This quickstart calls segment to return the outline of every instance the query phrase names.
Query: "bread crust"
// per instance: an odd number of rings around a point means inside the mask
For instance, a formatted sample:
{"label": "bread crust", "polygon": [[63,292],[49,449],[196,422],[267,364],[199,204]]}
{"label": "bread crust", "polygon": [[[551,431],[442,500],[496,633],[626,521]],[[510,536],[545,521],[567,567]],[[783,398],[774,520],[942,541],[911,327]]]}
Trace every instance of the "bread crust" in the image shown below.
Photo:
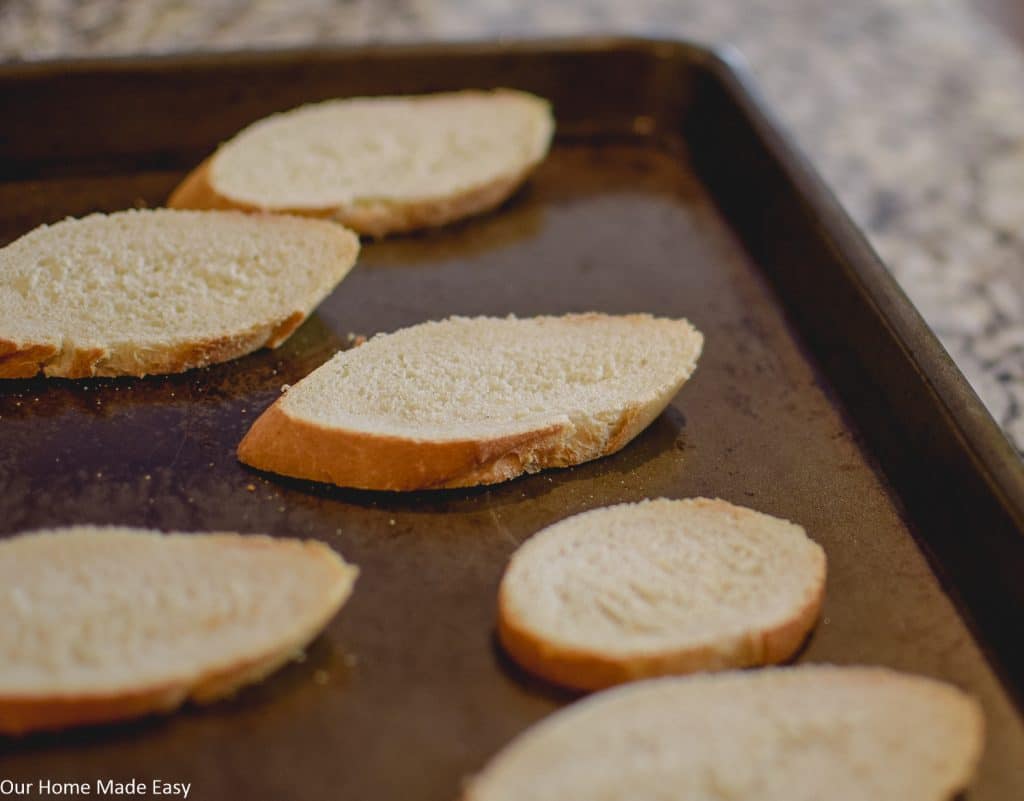
{"label": "bread crust", "polygon": [[459,487],[500,482],[526,472],[534,472],[563,458],[565,434],[569,424],[555,424],[538,430],[487,440],[459,440],[435,442],[324,427],[290,416],[282,407],[282,398],[273,404],[252,426],[238,447],[238,459],[252,467],[285,475],[356,488],[393,491]]}
{"label": "bread crust", "polygon": [[282,397],[258,418],[238,446],[237,455],[241,462],[257,469],[294,477],[361,489],[395,491],[457,488],[498,483],[526,474],[550,468],[571,466],[606,456],[624,447],[663,410],[680,387],[674,385],[670,391],[648,403],[632,405],[622,410],[617,420],[606,428],[576,426],[567,419],[542,428],[488,439],[424,440],[327,427],[293,417],[284,410]]}
{"label": "bread crust", "polygon": [[[499,641],[513,659],[530,672],[556,684],[577,690],[594,691],[631,681],[662,676],[779,664],[794,656],[817,622],[824,599],[827,567],[824,552],[810,589],[801,606],[785,619],[765,629],[751,629],[741,638],[688,647],[623,654],[613,654],[564,644],[546,638],[534,630],[527,620],[513,611],[508,585],[503,581],[499,587],[497,630]],[[733,506],[721,500],[697,499],[704,506],[723,506],[728,513],[733,513]]]}
{"label": "bread crust", "polygon": [[[173,711],[188,702],[207,704],[232,695],[244,686],[261,680],[291,660],[299,657],[304,649],[339,611],[351,593],[351,582],[337,582],[319,606],[318,612],[308,623],[271,651],[210,669],[199,674],[148,687],[128,688],[118,692],[56,694],[43,696],[0,695],[0,734],[17,736],[35,732],[64,730],[71,727],[115,722]],[[265,536],[209,535],[241,540],[245,547],[273,547],[274,539]],[[338,555],[320,542],[308,541],[301,543],[305,549],[316,553],[319,558],[336,560]]]}
{"label": "bread crust", "polygon": [[280,318],[239,333],[181,343],[174,347],[146,350],[127,346],[111,349],[96,347],[73,347],[63,349],[51,344],[21,343],[0,339],[0,378],[31,378],[41,373],[47,376],[72,379],[95,377],[137,376],[178,373],[238,358],[264,347],[277,348],[296,330],[312,311],[295,310]]}
{"label": "bread crust", "polygon": [[553,683],[576,690],[593,691],[632,681],[662,676],[778,664],[785,662],[797,652],[818,619],[824,596],[824,574],[816,591],[792,617],[767,630],[748,632],[737,650],[726,651],[715,644],[657,652],[640,653],[619,657],[591,650],[564,646],[538,636],[524,621],[512,614],[504,594],[500,592],[497,631],[500,643],[515,661],[530,672]]}
{"label": "bread crust", "polygon": [[492,210],[509,198],[536,167],[539,161],[532,162],[519,171],[500,176],[485,184],[469,188],[458,193],[410,201],[367,199],[332,207],[261,207],[220,194],[214,187],[210,175],[215,155],[208,158],[192,171],[172,193],[167,202],[169,208],[203,210],[236,210],[251,213],[274,213],[333,220],[362,235],[376,237],[440,226]]}
{"label": "bread crust", "polygon": [[37,344],[29,343],[17,343],[10,340],[0,338],[0,378],[30,378],[39,373],[43,366],[57,354],[59,350],[55,345],[42,343]]}

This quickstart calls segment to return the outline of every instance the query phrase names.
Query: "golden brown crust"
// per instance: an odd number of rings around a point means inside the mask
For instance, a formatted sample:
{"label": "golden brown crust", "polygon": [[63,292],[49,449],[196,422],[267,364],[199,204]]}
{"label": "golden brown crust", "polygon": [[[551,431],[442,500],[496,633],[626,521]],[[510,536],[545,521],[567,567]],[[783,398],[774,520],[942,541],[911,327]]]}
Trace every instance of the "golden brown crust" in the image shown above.
{"label": "golden brown crust", "polygon": [[628,407],[614,425],[611,438],[603,429],[583,430],[566,421],[530,431],[487,439],[434,441],[325,427],[288,415],[279,399],[257,419],[237,448],[238,460],[255,468],[284,475],[352,488],[391,491],[458,488],[498,483],[549,468],[571,466],[611,454],[623,447],[665,407],[663,402],[650,407]]}
{"label": "golden brown crust", "polygon": [[187,689],[180,686],[170,686],[111,697],[70,696],[65,698],[0,698],[0,733],[8,735],[19,735],[41,731],[54,731],[76,726],[119,721],[174,709],[181,705],[187,698]]}
{"label": "golden brown crust", "polygon": [[301,648],[317,635],[315,631],[306,641],[296,646],[290,645],[260,659],[247,661],[198,679],[195,683],[171,683],[157,687],[115,694],[85,695],[36,698],[0,697],[0,734],[21,735],[32,732],[61,730],[77,726],[116,722],[175,710],[189,701],[201,704],[210,703],[231,695],[243,686],[257,682],[298,656]]}
{"label": "golden brown crust", "polygon": [[177,373],[238,358],[264,347],[276,348],[286,340],[308,316],[307,312],[295,311],[282,318],[244,332],[181,344],[174,348],[145,350],[124,348],[113,351],[103,348],[75,348],[63,350],[51,345],[19,345],[7,340],[0,340],[0,378],[31,378],[43,372],[46,376],[73,379],[95,377],[136,376]]}
{"label": "golden brown crust", "polygon": [[84,348],[80,349],[76,349],[73,353],[70,365],[67,369],[66,374],[69,377],[83,377],[96,375],[97,366],[101,359],[106,355],[106,351],[101,348]]}
{"label": "golden brown crust", "polygon": [[788,619],[767,630],[750,632],[739,648],[726,651],[716,644],[623,656],[567,646],[544,639],[511,610],[504,583],[499,590],[497,631],[500,643],[513,659],[528,671],[556,684],[579,690],[600,690],[622,683],[653,677],[785,663],[797,652],[817,622],[824,598],[825,584],[825,564],[824,559],[812,591],[801,608]]}
{"label": "golden brown crust", "polygon": [[208,157],[186,176],[184,180],[173,190],[166,204],[168,208],[204,210],[228,210],[232,209],[250,212],[260,211],[256,207],[233,203],[213,192],[208,179],[208,174],[212,157]]}
{"label": "golden brown crust", "polygon": [[542,469],[541,460],[560,452],[566,425],[557,424],[535,431],[482,441],[468,440],[437,442],[326,428],[290,416],[284,412],[281,398],[257,419],[238,447],[238,459],[252,467],[290,476],[356,488],[395,491],[466,486],[503,481],[525,472]]}
{"label": "golden brown crust", "polygon": [[0,378],[29,378],[38,374],[44,364],[50,360],[59,351],[56,346],[49,344],[19,344],[9,340],[0,339]]}
{"label": "golden brown crust", "polygon": [[271,330],[266,342],[266,347],[272,348],[276,348],[289,338],[305,320],[308,315],[300,311],[296,311],[279,322],[271,326]]}
{"label": "golden brown crust", "polygon": [[333,220],[361,234],[376,237],[440,226],[493,209],[510,197],[536,167],[534,162],[518,172],[499,177],[486,184],[468,189],[454,195],[407,202],[384,200],[361,200],[338,207],[262,207],[230,198],[217,192],[210,179],[212,155],[194,169],[172,193],[167,202],[169,208],[204,210],[237,210],[252,213],[269,212]]}

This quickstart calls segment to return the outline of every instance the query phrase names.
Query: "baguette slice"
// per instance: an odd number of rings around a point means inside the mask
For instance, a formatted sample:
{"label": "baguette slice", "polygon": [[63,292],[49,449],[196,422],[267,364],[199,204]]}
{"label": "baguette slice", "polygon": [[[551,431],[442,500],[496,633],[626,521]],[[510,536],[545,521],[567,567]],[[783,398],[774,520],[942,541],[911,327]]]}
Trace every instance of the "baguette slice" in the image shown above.
{"label": "baguette slice", "polygon": [[568,798],[601,801],[822,801],[946,801],[969,784],[982,752],[984,722],[979,705],[961,691],[937,681],[877,668],[805,666],[644,681],[599,693],[544,720],[514,740],[469,785],[464,801],[563,801]]}
{"label": "baguette slice", "polygon": [[366,489],[409,490],[490,484],[547,468],[573,465],[613,453],[630,441],[664,409],[695,368],[703,338],[688,322],[641,315],[613,316],[593,313],[528,319],[458,318],[426,323],[375,337],[361,347],[339,354],[290,389],[256,421],[239,446],[238,459],[254,467],[290,476]]}
{"label": "baguette slice", "polygon": [[555,126],[547,101],[521,91],[497,90],[334,100],[307,105],[257,121],[235,136],[195,170],[172,194],[167,205],[178,208],[262,210],[331,218],[363,234],[376,236],[440,225],[494,208],[511,195],[546,155]]}
{"label": "baguette slice", "polygon": [[174,709],[188,700],[204,703],[229,695],[243,685],[257,681],[298,655],[346,602],[358,572],[323,543],[232,534],[162,534],[136,529],[81,526],[33,533],[0,541],[0,732],[14,734],[119,720]]}
{"label": "baguette slice", "polygon": [[793,656],[818,618],[824,593],[826,569],[825,552],[795,524],[718,500],[696,499],[677,501],[664,499],[597,509],[571,517],[541,531],[516,550],[500,585],[498,633],[505,650],[525,668],[555,683],[591,691],[639,678],[778,663]]}
{"label": "baguette slice", "polygon": [[189,212],[160,209],[98,214],[39,227],[0,250],[0,378],[32,377],[38,373],[65,378],[173,373],[238,357],[264,346],[278,347],[352,268],[359,250],[358,237],[334,224],[290,217],[254,216],[233,212]]}

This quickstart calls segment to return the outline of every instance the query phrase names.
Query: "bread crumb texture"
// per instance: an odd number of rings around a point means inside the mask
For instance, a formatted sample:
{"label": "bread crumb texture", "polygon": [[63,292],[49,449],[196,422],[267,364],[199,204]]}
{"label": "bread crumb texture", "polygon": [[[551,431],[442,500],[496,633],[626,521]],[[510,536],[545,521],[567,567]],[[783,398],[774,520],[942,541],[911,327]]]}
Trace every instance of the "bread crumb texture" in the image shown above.
{"label": "bread crumb texture", "polygon": [[[0,542],[0,730],[16,730],[55,712],[57,723],[75,723],[75,711],[60,708],[106,700],[113,718],[122,716],[118,700],[154,695],[182,702],[188,695],[215,697],[297,655],[347,600],[358,572],[323,543],[234,534],[163,534],[138,529],[81,526],[22,535]],[[101,721],[106,716],[92,708],[88,715]]]}
{"label": "bread crumb texture", "polygon": [[[517,631],[508,643],[515,657],[517,638],[527,637],[534,644],[533,655],[541,664],[565,661],[563,678],[584,688],[591,688],[587,659],[617,663],[622,679],[699,669],[741,667],[788,658],[816,620],[825,581],[825,553],[798,525],[719,500],[700,499],[674,500],[661,499],[597,509],[564,520],[537,533],[513,555],[500,586],[500,611],[504,629]],[[765,642],[772,632],[794,626],[797,630],[775,654]],[[571,675],[574,660],[581,675]]]}
{"label": "bread crumb texture", "polygon": [[639,682],[601,693],[553,715],[522,734],[492,760],[467,789],[465,801],[563,801],[568,798],[607,801],[659,801],[672,798],[693,801],[887,801],[948,801],[971,780],[982,750],[983,721],[978,703],[948,684],[878,668],[803,666]]}
{"label": "bread crumb texture", "polygon": [[547,151],[554,127],[548,102],[523,91],[497,90],[331,100],[276,114],[250,125],[218,150],[211,164],[210,181],[215,192],[235,202],[258,208],[316,209],[384,202],[423,202],[444,197],[453,197],[519,174],[541,160]]}
{"label": "bread crumb texture", "polygon": [[448,440],[495,436],[572,422],[585,426],[619,418],[624,407],[646,403],[676,390],[695,369],[703,338],[686,321],[655,318],[645,315],[580,314],[561,317],[514,318],[453,318],[419,325],[374,337],[361,347],[340,353],[285,394],[281,402],[285,414],[331,428],[350,428],[387,435]]}
{"label": "bread crumb texture", "polygon": [[279,345],[353,266],[359,246],[357,237],[334,223],[280,216],[159,209],[97,214],[39,227],[0,250],[0,376],[23,377],[40,372],[67,377],[174,372],[238,356],[264,345]]}

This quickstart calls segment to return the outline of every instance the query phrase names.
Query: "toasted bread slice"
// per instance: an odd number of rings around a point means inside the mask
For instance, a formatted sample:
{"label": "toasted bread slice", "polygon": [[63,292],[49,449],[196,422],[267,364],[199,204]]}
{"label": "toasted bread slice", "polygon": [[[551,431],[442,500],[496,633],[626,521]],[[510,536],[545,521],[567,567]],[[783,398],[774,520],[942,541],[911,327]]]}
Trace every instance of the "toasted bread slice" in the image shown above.
{"label": "toasted bread slice", "polygon": [[0,378],[23,378],[39,374],[66,378],[173,373],[239,357],[264,346],[275,347],[283,342],[352,268],[360,248],[356,235],[328,222],[281,216],[255,216],[232,212],[191,212],[160,209],[98,214],[39,227],[0,250]]}
{"label": "toasted bread slice", "polygon": [[514,553],[499,590],[499,638],[510,655],[528,670],[556,683],[588,691],[646,677],[779,663],[793,656],[818,618],[824,593],[826,569],[825,552],[794,524],[716,499],[660,500],[597,509],[571,517],[540,531]]}
{"label": "toasted bread slice", "polygon": [[803,666],[644,681],[599,693],[544,720],[512,741],[469,785],[463,801],[563,801],[567,799],[600,799],[604,801],[659,801],[666,798],[699,801],[948,801],[969,784],[982,752],[984,722],[979,705],[961,691],[937,681],[877,668]]}
{"label": "toasted bread slice", "polygon": [[260,680],[298,654],[336,614],[350,594],[358,572],[323,543],[232,534],[164,534],[136,529],[81,526],[28,534],[0,541],[0,733],[15,734],[112,721],[171,710],[188,700],[205,703],[230,694],[243,685]]}
{"label": "toasted bread slice", "polygon": [[511,195],[546,155],[554,128],[549,103],[528,93],[504,89],[492,91],[465,91],[415,96],[397,96],[335,100],[308,105],[255,122],[226,143],[192,173],[172,194],[167,205],[178,208],[272,211],[333,219],[360,233],[376,236],[441,225],[494,208]]}
{"label": "toasted bread slice", "polygon": [[458,318],[426,323],[374,338],[358,348],[341,353],[290,389],[254,423],[237,450],[240,460],[258,469],[350,487],[383,490],[409,490],[491,484],[551,467],[571,466],[615,452],[642,431],[666,406],[695,369],[703,338],[688,322],[637,315],[580,314],[562,317],[512,318]]}

